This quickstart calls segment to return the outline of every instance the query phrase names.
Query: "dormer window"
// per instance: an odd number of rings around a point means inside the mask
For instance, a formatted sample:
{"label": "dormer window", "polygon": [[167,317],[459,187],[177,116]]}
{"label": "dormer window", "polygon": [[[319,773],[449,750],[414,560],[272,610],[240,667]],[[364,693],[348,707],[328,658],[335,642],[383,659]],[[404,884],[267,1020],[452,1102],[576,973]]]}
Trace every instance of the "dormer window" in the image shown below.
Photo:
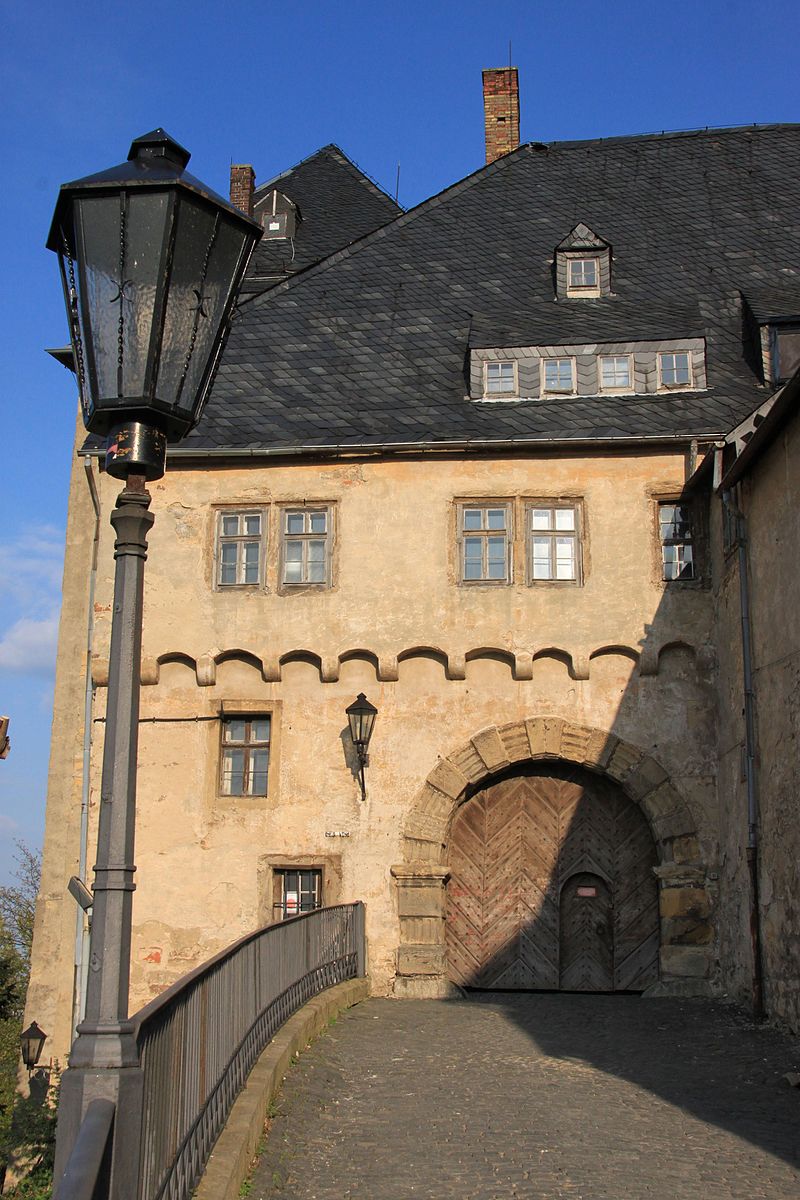
{"label": "dormer window", "polygon": [[575,390],[575,362],[573,358],[555,358],[553,359],[545,359],[543,363],[543,390],[545,394],[573,394]]}
{"label": "dormer window", "polygon": [[599,297],[599,261],[597,257],[582,257],[567,259],[568,283],[568,295],[589,294]]}
{"label": "dormer window", "polygon": [[596,298],[609,294],[611,290],[611,248],[608,242],[596,234],[585,224],[579,222],[558,245],[555,250],[555,273],[556,293],[559,298],[581,299]]}
{"label": "dormer window", "polygon": [[676,389],[691,387],[692,383],[692,367],[690,354],[686,351],[677,351],[672,353],[662,353],[658,354],[659,388]]}
{"label": "dormer window", "polygon": [[789,379],[800,366],[800,325],[774,325],[771,329],[771,340],[772,380],[776,383],[782,383]]}
{"label": "dormer window", "polygon": [[600,391],[605,392],[624,392],[632,390],[633,384],[631,355],[609,355],[599,357]]}
{"label": "dormer window", "polygon": [[489,397],[512,397],[518,395],[517,365],[514,360],[507,361],[486,362],[484,367],[485,373],[484,381],[485,387],[485,394]]}

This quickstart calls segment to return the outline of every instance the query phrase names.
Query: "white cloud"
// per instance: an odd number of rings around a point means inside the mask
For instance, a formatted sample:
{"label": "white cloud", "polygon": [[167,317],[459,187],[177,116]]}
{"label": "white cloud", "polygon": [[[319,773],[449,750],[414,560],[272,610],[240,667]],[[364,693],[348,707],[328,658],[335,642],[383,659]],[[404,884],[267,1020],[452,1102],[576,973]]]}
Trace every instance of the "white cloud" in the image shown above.
{"label": "white cloud", "polygon": [[0,639],[0,671],[29,674],[51,674],[54,670],[58,627],[58,614],[52,614],[42,619],[33,619],[24,617],[15,622]]}
{"label": "white cloud", "polygon": [[0,541],[0,595],[5,595],[10,605],[21,609],[28,617],[45,617],[51,614],[60,597],[64,547],[64,532],[53,525],[39,524],[26,527],[8,541]]}

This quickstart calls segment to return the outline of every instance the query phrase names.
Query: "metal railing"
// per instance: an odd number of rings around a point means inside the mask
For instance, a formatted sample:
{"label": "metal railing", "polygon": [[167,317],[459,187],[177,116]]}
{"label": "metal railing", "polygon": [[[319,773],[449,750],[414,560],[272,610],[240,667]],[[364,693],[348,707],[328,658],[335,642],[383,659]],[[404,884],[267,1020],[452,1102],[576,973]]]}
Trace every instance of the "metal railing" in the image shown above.
{"label": "metal railing", "polygon": [[141,1102],[121,1109],[109,1100],[95,1100],[89,1105],[63,1175],[56,1188],[57,1200],[106,1200],[110,1197],[132,1197],[138,1200],[189,1200],[234,1104],[261,1052],[291,1014],[325,988],[365,974],[364,904],[356,903],[320,909],[274,924],[247,935],[180,980],[131,1018],[141,1065]]}
{"label": "metal railing", "polygon": [[364,974],[364,912],[362,903],[320,909],[265,928],[243,938],[168,989],[133,1017],[144,1077],[139,1184],[140,1200],[186,1200],[191,1196],[233,1104],[261,1052],[285,1020],[303,1004],[324,988]]}

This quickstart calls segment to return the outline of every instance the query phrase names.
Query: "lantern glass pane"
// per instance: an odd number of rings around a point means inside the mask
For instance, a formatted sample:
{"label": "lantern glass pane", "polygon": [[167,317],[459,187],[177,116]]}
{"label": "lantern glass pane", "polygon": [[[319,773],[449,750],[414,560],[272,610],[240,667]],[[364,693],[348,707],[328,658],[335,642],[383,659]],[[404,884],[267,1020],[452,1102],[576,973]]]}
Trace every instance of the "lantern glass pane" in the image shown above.
{"label": "lantern glass pane", "polygon": [[82,197],[76,205],[83,250],[83,317],[84,349],[89,369],[94,366],[94,386],[92,390],[95,404],[105,398],[114,398],[119,395],[118,378],[118,348],[120,245],[120,198],[116,195],[108,197]]}
{"label": "lantern glass pane", "polygon": [[167,193],[134,193],[129,196],[125,224],[124,288],[121,300],[114,306],[119,320],[121,313],[123,344],[123,394],[127,397],[136,398],[145,396],[146,373],[156,301],[168,209]]}
{"label": "lantern glass pane", "polygon": [[206,316],[200,316],[197,327],[197,337],[180,401],[182,407],[192,409],[198,399],[202,398],[199,393],[218,339],[233,279],[237,274],[244,247],[244,235],[221,215],[209,257],[206,275],[202,285],[203,307]]}
{"label": "lantern glass pane", "polygon": [[[204,319],[197,310],[201,274],[207,248],[214,232],[215,216],[211,210],[181,198],[177,210],[177,226],[165,315],[156,395],[159,401],[170,406],[175,404],[185,374],[187,359],[191,360],[195,352],[192,348],[192,336],[196,317],[199,325]],[[181,407],[191,407],[191,396],[187,393],[181,400]]]}

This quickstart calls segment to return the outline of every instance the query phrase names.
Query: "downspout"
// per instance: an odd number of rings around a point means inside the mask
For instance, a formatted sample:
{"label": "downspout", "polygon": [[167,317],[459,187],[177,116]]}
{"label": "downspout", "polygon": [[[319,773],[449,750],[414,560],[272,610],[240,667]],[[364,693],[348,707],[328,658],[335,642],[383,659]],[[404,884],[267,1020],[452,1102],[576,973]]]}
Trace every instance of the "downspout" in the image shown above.
{"label": "downspout", "polygon": [[764,1019],[763,973],[758,854],[759,812],[756,765],[755,702],[752,663],[751,613],[747,545],[747,526],[745,517],[728,490],[722,496],[723,504],[730,512],[736,523],[737,557],[738,556],[745,727],[745,773],[748,813],[748,829],[746,853],[750,882],[750,933],[753,968],[752,987],[752,1006],[755,1019]]}
{"label": "downspout", "polygon": [[[88,828],[92,731],[93,686],[91,672],[94,626],[94,605],[100,524],[100,503],[90,455],[85,455],[83,463],[95,516],[95,521],[89,582],[85,666],[84,718],[79,857],[78,876],[85,883],[88,858]],[[89,918],[79,905],[76,920],[73,1002],[73,1030],[84,1017],[89,959]]]}

